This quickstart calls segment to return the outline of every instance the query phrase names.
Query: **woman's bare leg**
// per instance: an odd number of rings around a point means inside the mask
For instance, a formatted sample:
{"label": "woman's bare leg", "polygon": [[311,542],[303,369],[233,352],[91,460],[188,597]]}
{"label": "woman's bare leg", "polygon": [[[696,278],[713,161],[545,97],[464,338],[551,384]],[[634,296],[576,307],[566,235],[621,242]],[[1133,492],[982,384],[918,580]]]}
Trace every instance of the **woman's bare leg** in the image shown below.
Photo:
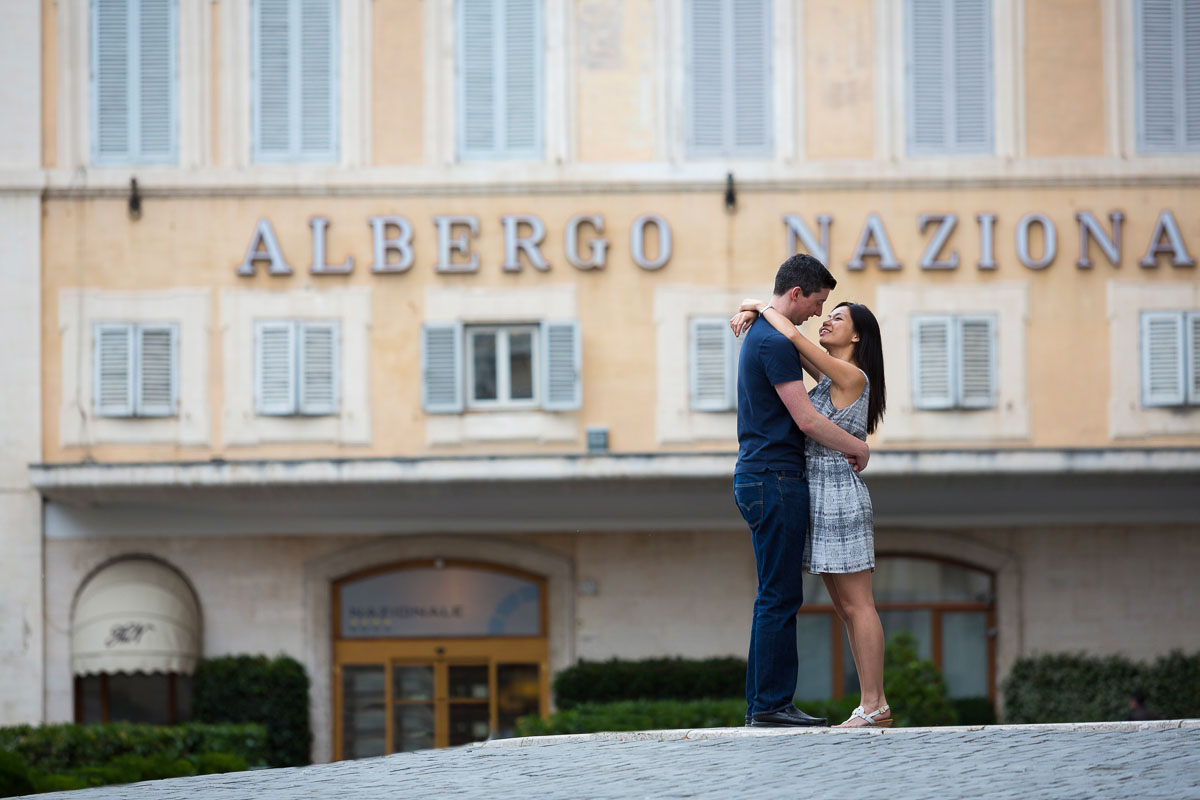
{"label": "woman's bare leg", "polygon": [[835,612],[846,629],[854,663],[857,674],[861,675],[858,651],[853,628],[853,622],[849,617],[843,606],[834,575],[825,573],[821,575],[834,606]]}
{"label": "woman's bare leg", "polygon": [[[861,704],[868,714],[887,704],[883,683],[884,637],[881,624],[875,607],[871,585],[871,571],[865,570],[857,573],[831,575],[827,576],[836,587],[841,607],[847,618],[861,690]],[[867,724],[859,719],[853,718],[846,722],[845,726],[856,727]],[[890,712],[885,712],[876,719],[890,719]]]}

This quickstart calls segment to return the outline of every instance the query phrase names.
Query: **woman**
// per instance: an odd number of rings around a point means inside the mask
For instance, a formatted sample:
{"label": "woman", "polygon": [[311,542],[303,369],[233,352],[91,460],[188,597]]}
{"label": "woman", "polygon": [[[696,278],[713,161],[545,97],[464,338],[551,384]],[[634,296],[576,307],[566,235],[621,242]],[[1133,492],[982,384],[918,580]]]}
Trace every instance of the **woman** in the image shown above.
{"label": "woman", "polygon": [[[837,613],[847,630],[862,692],[862,703],[840,727],[891,727],[892,720],[883,685],[884,635],[872,596],[871,575],[874,568],[873,509],[867,488],[844,456],[809,439],[805,445],[812,514],[803,567],[811,573],[821,575]],[[814,407],[848,432],[862,439],[875,431],[886,406],[881,336],[876,318],[866,306],[843,301],[822,322],[819,331],[820,348],[812,343],[780,312],[757,300],[746,300],[730,325],[738,336],[752,324],[757,313],[789,339],[797,349],[804,369],[819,382],[809,393]]]}

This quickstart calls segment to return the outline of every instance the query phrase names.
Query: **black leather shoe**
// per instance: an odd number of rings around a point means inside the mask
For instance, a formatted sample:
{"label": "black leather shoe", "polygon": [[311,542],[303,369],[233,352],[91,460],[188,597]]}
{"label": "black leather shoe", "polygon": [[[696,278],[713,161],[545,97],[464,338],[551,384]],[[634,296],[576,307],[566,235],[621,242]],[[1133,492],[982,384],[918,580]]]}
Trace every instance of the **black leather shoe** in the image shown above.
{"label": "black leather shoe", "polygon": [[750,722],[750,727],[827,727],[828,723],[826,719],[811,716],[792,706],[777,711],[765,713],[759,713],[751,715]]}
{"label": "black leather shoe", "polygon": [[747,714],[745,718],[745,726],[748,727],[752,726],[752,718],[750,714]]}

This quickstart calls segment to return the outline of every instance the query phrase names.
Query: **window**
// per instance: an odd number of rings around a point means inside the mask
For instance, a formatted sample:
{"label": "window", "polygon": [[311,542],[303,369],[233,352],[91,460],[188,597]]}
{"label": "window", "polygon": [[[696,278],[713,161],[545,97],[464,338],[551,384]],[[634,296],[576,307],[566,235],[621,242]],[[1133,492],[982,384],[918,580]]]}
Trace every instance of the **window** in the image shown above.
{"label": "window", "polygon": [[159,725],[179,724],[191,719],[192,679],[190,675],[178,673],[108,673],[75,676],[75,720],[79,723],[105,723],[121,721]]}
{"label": "window", "polygon": [[254,0],[252,29],[252,84],[254,160],[258,162],[331,162],[337,160],[338,85],[337,80],[338,47],[337,26],[338,6],[336,0]]}
{"label": "window", "polygon": [[541,409],[555,411],[578,409],[581,405],[580,359],[582,350],[577,320],[554,320],[520,325],[494,325],[464,326],[460,323],[426,323],[422,329],[423,405],[428,413],[460,413],[465,409]]}
{"label": "window", "polygon": [[460,159],[467,160],[536,159],[541,157],[543,124],[542,9],[540,0],[458,0],[457,49],[458,148]]}
{"label": "window", "polygon": [[993,152],[993,82],[991,0],[909,0],[906,7],[907,46],[908,142],[911,155],[989,154]]}
{"label": "window", "polygon": [[93,0],[91,10],[91,144],[93,162],[99,164],[167,164],[177,162],[178,53],[177,48],[177,0]]}
{"label": "window", "polygon": [[771,58],[771,0],[688,0],[685,4],[686,66],[686,114],[688,155],[701,157],[740,156],[768,156],[772,155]]}
{"label": "window", "polygon": [[[989,573],[967,566],[918,557],[880,556],[872,579],[877,607],[886,638],[906,630],[917,638],[919,657],[933,661],[943,674],[950,698],[994,698],[994,614],[993,577]],[[803,700],[837,698],[860,691],[851,649],[820,576],[804,574],[804,593],[806,600],[797,617],[797,637],[801,659],[796,697]]]}
{"label": "window", "polygon": [[339,371],[340,327],[337,321],[272,321],[255,323],[255,361],[256,413],[267,416],[288,416],[292,415],[321,416],[338,414],[339,400]]}
{"label": "window", "polygon": [[994,408],[996,404],[996,324],[994,316],[976,315],[918,315],[911,319],[911,355],[914,408],[926,410]]}
{"label": "window", "polygon": [[1141,368],[1142,404],[1146,407],[1200,405],[1200,311],[1156,311],[1141,313]]}
{"label": "window", "polygon": [[690,354],[689,386],[691,408],[695,411],[707,411],[726,412],[736,410],[737,392],[737,363],[744,337],[734,337],[727,320],[720,318],[693,318],[690,322],[689,348]]}
{"label": "window", "polygon": [[173,324],[98,323],[94,327],[94,410],[98,417],[173,417],[178,411],[178,327]]}
{"label": "window", "polygon": [[1141,0],[1135,4],[1135,33],[1138,148],[1140,152],[1175,152],[1200,149],[1200,0]]}

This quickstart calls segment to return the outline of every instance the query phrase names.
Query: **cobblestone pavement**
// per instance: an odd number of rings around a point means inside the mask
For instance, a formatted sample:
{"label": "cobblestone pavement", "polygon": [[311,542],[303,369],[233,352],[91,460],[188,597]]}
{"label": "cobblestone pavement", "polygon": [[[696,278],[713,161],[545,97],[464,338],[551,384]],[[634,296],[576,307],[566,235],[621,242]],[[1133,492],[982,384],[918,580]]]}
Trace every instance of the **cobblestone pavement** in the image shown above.
{"label": "cobblestone pavement", "polygon": [[668,798],[948,798],[1200,798],[1200,720],[1168,722],[1057,726],[995,726],[984,728],[901,729],[890,731],[799,731],[720,729],[526,739],[306,767],[198,777],[37,796],[78,800],[170,800],[186,798],[281,800],[296,798]]}

